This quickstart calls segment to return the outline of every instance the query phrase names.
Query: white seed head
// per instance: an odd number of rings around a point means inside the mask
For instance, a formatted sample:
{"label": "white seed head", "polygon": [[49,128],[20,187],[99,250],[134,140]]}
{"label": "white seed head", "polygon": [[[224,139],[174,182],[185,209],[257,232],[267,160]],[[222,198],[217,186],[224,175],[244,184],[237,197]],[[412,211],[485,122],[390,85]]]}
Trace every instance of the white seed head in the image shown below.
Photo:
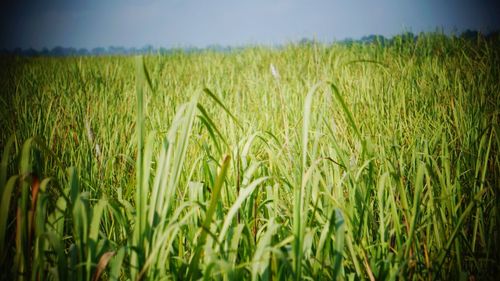
{"label": "white seed head", "polygon": [[88,120],[89,119],[85,119],[84,123],[85,125],[87,135],[88,139],[91,144],[94,142],[94,133],[92,129]]}
{"label": "white seed head", "polygon": [[355,166],[357,162],[357,159],[353,154],[350,159],[350,166],[353,167]]}
{"label": "white seed head", "polygon": [[99,160],[101,159],[101,155],[102,155],[100,147],[98,143],[96,143],[95,146],[95,150],[96,156]]}
{"label": "white seed head", "polygon": [[279,80],[280,78],[279,72],[278,71],[275,66],[271,63],[270,66],[271,73],[274,77],[275,79]]}
{"label": "white seed head", "polygon": [[101,150],[99,145],[95,140],[95,136],[94,131],[93,131],[89,121],[87,120],[89,119],[85,119],[85,121],[84,121],[88,139],[90,144],[93,145],[91,144],[95,143],[95,149],[96,157],[99,159],[101,159]]}

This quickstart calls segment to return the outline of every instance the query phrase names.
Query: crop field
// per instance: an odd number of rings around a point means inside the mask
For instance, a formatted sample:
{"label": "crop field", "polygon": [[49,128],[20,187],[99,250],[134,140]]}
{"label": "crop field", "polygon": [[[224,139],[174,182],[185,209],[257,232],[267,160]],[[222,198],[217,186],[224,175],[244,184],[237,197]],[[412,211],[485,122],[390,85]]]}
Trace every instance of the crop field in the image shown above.
{"label": "crop field", "polygon": [[494,280],[500,273],[500,38],[466,39],[426,33],[415,40],[400,36],[385,44],[290,44],[282,48],[250,47],[231,52],[151,54],[146,56],[26,57],[0,57],[0,149],[0,242],[1,280],[281,280]]}

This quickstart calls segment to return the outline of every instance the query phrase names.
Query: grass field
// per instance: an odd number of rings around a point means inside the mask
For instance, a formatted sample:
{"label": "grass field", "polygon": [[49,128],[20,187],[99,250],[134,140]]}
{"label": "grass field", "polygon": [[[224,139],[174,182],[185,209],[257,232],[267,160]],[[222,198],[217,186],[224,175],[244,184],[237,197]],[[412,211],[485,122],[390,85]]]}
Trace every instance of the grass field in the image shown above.
{"label": "grass field", "polygon": [[413,41],[400,36],[385,46],[379,44],[289,45],[281,49],[252,47],[233,53],[210,52],[132,57],[1,58],[1,83],[0,254],[2,279],[41,280],[183,280],[187,279],[248,280],[392,280],[397,279],[428,280],[443,279],[466,280],[496,279],[500,271],[500,152],[500,42],[498,38],[469,40],[429,33]]}

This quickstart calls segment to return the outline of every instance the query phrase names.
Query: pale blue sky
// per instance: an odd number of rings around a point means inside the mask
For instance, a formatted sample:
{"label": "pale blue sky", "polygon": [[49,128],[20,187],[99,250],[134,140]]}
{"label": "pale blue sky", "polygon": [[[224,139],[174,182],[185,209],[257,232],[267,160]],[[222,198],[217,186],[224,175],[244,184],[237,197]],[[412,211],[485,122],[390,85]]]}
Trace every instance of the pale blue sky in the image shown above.
{"label": "pale blue sky", "polygon": [[110,46],[141,47],[148,44],[158,47],[193,46],[202,47],[212,44],[228,45],[261,44],[280,44],[299,40],[305,37],[327,42],[348,38],[359,38],[365,35],[378,34],[389,36],[406,31],[417,33],[421,31],[431,31],[441,28],[448,32],[469,29],[488,31],[500,28],[500,9],[496,1],[450,0],[422,0],[418,1],[400,0],[338,0],[270,0],[240,1],[218,0],[211,1],[191,0],[49,0],[9,0],[11,4],[4,5],[0,13],[1,33],[0,48],[29,47],[37,48],[58,46],[82,48],[106,47]]}

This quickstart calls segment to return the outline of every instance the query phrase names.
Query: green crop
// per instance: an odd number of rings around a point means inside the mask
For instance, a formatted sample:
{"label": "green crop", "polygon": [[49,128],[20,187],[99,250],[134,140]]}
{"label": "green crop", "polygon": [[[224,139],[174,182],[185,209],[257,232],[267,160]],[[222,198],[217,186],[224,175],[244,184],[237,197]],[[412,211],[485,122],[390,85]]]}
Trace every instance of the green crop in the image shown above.
{"label": "green crop", "polygon": [[500,53],[498,38],[469,40],[426,33],[415,40],[395,40],[390,44],[289,45],[279,50],[254,46],[231,53],[202,52],[130,57],[2,58],[1,98],[0,239],[1,278],[27,280],[292,280],[495,279],[499,272],[500,112]]}

